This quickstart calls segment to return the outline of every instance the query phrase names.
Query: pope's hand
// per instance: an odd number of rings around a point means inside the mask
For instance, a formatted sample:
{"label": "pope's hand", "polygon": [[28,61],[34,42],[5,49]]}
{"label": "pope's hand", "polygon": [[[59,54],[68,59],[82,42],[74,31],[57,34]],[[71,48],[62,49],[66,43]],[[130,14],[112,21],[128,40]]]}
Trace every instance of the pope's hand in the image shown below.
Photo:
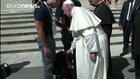
{"label": "pope's hand", "polygon": [[96,54],[92,53],[91,52],[90,57],[91,61],[96,62]]}
{"label": "pope's hand", "polygon": [[67,54],[72,52],[72,50],[70,48],[68,51],[67,49]]}
{"label": "pope's hand", "polygon": [[73,32],[71,32],[69,27],[67,27],[67,31],[71,34]]}

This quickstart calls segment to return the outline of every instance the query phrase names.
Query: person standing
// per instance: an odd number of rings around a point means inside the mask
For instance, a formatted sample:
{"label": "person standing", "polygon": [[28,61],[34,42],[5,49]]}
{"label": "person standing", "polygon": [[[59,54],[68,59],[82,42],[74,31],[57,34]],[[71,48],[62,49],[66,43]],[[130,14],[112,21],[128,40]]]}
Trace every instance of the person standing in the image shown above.
{"label": "person standing", "polygon": [[[64,14],[62,8],[62,6],[60,6],[56,8],[55,15],[55,24],[61,28],[62,28],[61,33],[62,36],[61,39],[62,42],[64,47],[64,51],[68,51],[66,50],[70,49],[72,41],[73,41],[73,39],[71,31],[69,30],[71,21],[71,18],[70,17],[66,17],[68,16]],[[65,71],[67,72],[65,73],[66,79],[73,79],[71,77],[74,75],[70,74],[72,73],[71,70],[71,68],[70,70],[66,64]],[[77,0],[72,0],[76,2],[74,3],[75,5],[80,7],[81,5],[81,3]],[[76,61],[75,56],[75,51],[73,52],[74,56],[74,66],[76,66],[75,63],[76,65],[75,59]],[[65,0],[63,0],[61,4],[62,5]],[[76,72],[76,68],[74,67],[75,72]],[[61,21],[60,23],[60,19],[61,17]],[[77,75],[74,74],[75,77]]]}
{"label": "person standing", "polygon": [[110,39],[112,31],[112,24],[116,22],[112,12],[108,6],[101,0],[89,0],[90,5],[94,6],[95,8],[94,13],[97,17],[101,19],[101,26],[107,35],[108,40],[108,44],[109,52],[108,53],[109,57],[108,55],[109,59],[108,57],[109,61],[108,74],[109,76],[113,76],[112,69],[111,53],[110,50]]}
{"label": "person standing", "polygon": [[59,6],[60,2],[60,0],[47,0],[45,1],[37,6],[39,6],[39,8],[35,8],[34,12],[34,16],[35,20],[36,30],[38,34],[37,42],[42,54],[43,69],[43,73],[44,79],[53,79],[53,66],[55,58],[55,42],[54,40],[52,26],[53,26],[52,22],[53,24],[53,19],[51,11],[49,7],[54,8],[58,6]]}
{"label": "person standing", "polygon": [[133,10],[134,10],[133,17],[132,16],[134,25],[133,27],[132,40],[132,46],[134,55],[135,69],[136,70],[135,73],[135,77],[136,79],[140,79],[140,34],[139,36],[140,32],[140,22],[139,24],[140,20],[140,1],[137,1],[136,6]]}
{"label": "person standing", "polygon": [[[73,39],[71,32],[69,29],[71,21],[71,18],[68,17],[63,13],[62,6],[60,6],[56,8],[55,15],[55,24],[61,28],[62,28],[61,33],[62,36],[61,40],[62,42],[64,47],[64,51],[66,51],[70,48],[71,44],[71,43]],[[80,7],[81,5],[81,3],[77,0],[73,0],[75,1],[75,5]],[[64,1],[61,3],[62,5],[65,0],[62,0]],[[61,17],[61,21],[60,23],[60,19]]]}
{"label": "person standing", "polygon": [[90,11],[89,10],[82,7],[78,7],[74,6],[74,3],[70,0],[66,0],[63,4],[62,8],[64,11],[64,15],[65,13],[68,17],[72,17],[72,19],[70,29],[72,32],[72,36],[73,34],[74,39],[72,43],[71,48],[66,52],[68,53],[72,52],[73,49],[76,49],[76,63],[77,79],[107,79],[108,60],[108,44],[107,37],[105,33],[101,27],[100,24],[101,20]]}
{"label": "person standing", "polygon": [[[133,24],[131,20],[131,16],[130,18],[131,13],[130,10],[132,10],[133,6],[134,8],[135,0],[128,0],[124,2],[121,12],[119,20],[119,28],[120,30],[123,29],[123,51],[120,55],[120,56],[124,56],[124,55],[128,54],[129,40],[130,34],[132,31]],[[133,54],[132,52],[132,56],[133,58]]]}
{"label": "person standing", "polygon": [[[123,29],[123,44],[124,42],[123,52],[119,55],[122,56],[123,56],[127,54],[129,43],[129,36],[131,36],[131,34],[133,31],[132,32],[134,25],[133,27],[132,15],[134,11],[134,10],[138,4],[139,2],[139,0],[128,0],[124,2],[120,16],[119,27],[120,30]],[[131,55],[131,59],[135,59],[134,58],[133,48],[132,47],[131,53],[132,57]],[[131,68],[127,71],[131,72],[135,72],[135,66],[134,68]]]}
{"label": "person standing", "polygon": [[[70,18],[63,14],[63,11],[61,6],[60,6],[56,8],[55,15],[55,24],[61,28],[62,28],[61,33],[62,36],[61,39],[62,42],[64,47],[64,51],[66,51],[70,48],[72,40],[73,40],[70,30],[69,30],[71,18]],[[60,20],[61,17],[61,22]]]}
{"label": "person standing", "polygon": [[132,10],[131,11],[131,15],[130,16],[132,17],[131,20],[133,23],[133,27],[131,35],[132,34],[131,38],[132,36],[132,47],[133,51],[132,49],[133,53],[133,56],[135,65],[134,68],[129,69],[128,71],[131,72],[135,72],[136,74],[136,79],[140,79],[140,61],[139,56],[140,58],[139,52],[139,48],[140,44],[139,40],[140,38],[138,34],[140,29],[139,26],[140,26],[138,22],[139,22],[140,18],[140,13],[139,15],[140,11],[140,1],[138,0],[136,0],[135,3],[135,4]]}

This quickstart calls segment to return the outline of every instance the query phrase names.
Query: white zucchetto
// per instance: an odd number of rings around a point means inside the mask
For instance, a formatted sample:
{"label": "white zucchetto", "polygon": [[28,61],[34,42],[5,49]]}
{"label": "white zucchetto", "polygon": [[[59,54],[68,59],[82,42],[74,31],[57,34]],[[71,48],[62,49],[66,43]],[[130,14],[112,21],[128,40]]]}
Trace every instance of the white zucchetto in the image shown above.
{"label": "white zucchetto", "polygon": [[65,0],[63,4],[73,4],[75,3],[71,0],[66,0],[66,2]]}

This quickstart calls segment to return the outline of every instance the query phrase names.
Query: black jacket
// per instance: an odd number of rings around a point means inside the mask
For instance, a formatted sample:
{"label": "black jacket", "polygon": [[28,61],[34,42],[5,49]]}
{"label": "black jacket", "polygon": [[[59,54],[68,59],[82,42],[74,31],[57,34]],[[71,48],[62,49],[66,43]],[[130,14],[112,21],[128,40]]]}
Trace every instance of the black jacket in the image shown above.
{"label": "black jacket", "polygon": [[140,34],[139,36],[140,32],[140,3],[139,1],[139,6],[138,4],[134,10],[133,17],[133,25],[134,23],[133,29],[133,33],[132,44],[133,50],[135,54],[139,54],[140,56]]}
{"label": "black jacket", "polygon": [[[122,25],[122,28],[124,28],[126,24],[127,18],[126,20],[127,16],[128,10],[130,0],[128,0],[124,2],[120,15],[119,21],[119,25]],[[136,0],[134,5],[132,13],[133,13],[136,7],[140,1],[140,0]]]}
{"label": "black jacket", "polygon": [[97,8],[94,12],[96,16],[102,20],[101,23],[102,24],[111,24],[116,22],[113,14],[109,7],[103,2],[101,3],[99,3],[101,4],[96,7]]}
{"label": "black jacket", "polygon": [[128,0],[124,2],[120,15],[119,21],[119,25],[122,25],[122,28],[124,28],[126,23],[127,18],[126,20],[128,11],[129,4],[129,0]]}

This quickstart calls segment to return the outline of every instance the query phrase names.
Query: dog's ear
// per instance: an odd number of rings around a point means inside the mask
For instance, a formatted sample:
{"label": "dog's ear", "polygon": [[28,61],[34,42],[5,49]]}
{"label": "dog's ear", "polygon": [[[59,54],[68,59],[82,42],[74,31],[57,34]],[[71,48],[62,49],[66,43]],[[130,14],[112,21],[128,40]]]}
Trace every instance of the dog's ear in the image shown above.
{"label": "dog's ear", "polygon": [[63,53],[65,51],[59,51],[59,53]]}
{"label": "dog's ear", "polygon": [[55,56],[57,62],[59,59],[61,61],[65,59],[64,51],[60,51],[56,53],[56,58]]}
{"label": "dog's ear", "polygon": [[73,58],[74,58],[72,53],[69,53],[65,55],[66,60],[73,60]]}
{"label": "dog's ear", "polygon": [[73,58],[73,54],[71,53],[67,54],[72,58]]}

